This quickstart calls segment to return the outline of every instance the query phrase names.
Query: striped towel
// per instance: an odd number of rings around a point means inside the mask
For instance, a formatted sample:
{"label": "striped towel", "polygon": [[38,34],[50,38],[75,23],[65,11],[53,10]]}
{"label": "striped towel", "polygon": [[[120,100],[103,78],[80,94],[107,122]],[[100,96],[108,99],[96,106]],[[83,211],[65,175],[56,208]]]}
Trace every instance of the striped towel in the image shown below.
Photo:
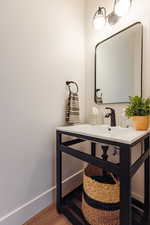
{"label": "striped towel", "polygon": [[80,112],[79,105],[79,98],[78,93],[74,93],[70,91],[69,96],[67,100],[66,111],[66,122],[71,125],[72,124],[76,124],[80,123],[80,114],[79,110]]}

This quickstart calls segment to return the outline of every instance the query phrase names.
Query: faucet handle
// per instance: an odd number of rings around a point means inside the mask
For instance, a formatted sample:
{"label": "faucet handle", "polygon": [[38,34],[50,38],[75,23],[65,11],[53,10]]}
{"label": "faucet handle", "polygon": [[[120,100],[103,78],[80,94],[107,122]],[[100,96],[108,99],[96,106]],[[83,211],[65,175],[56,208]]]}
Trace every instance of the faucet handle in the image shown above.
{"label": "faucet handle", "polygon": [[111,125],[112,127],[116,126],[116,119],[115,110],[114,109],[110,107],[106,107],[105,109],[109,109],[111,112],[106,114],[105,117],[105,118],[109,118],[110,116],[111,120]]}
{"label": "faucet handle", "polygon": [[105,109],[108,109],[112,112],[110,113],[115,113],[115,110],[114,109],[110,107],[106,107]]}

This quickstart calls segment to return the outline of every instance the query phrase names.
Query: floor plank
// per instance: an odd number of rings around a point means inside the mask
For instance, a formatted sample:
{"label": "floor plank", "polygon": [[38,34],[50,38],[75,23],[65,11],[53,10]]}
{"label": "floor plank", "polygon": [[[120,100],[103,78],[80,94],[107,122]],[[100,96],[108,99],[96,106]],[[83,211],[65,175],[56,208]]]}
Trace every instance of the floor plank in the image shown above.
{"label": "floor plank", "polygon": [[55,205],[52,206],[45,209],[37,215],[24,224],[25,225],[71,225],[66,218],[62,215],[60,215],[57,213]]}

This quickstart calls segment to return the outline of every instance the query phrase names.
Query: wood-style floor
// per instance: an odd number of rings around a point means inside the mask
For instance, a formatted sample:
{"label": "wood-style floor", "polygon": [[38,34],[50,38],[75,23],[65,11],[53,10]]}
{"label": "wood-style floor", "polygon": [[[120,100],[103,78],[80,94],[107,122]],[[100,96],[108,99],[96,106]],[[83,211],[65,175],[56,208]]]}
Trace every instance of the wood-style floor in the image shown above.
{"label": "wood-style floor", "polygon": [[63,215],[59,215],[56,210],[55,206],[51,206],[51,207],[45,209],[37,215],[24,224],[25,225],[71,225],[68,221]]}

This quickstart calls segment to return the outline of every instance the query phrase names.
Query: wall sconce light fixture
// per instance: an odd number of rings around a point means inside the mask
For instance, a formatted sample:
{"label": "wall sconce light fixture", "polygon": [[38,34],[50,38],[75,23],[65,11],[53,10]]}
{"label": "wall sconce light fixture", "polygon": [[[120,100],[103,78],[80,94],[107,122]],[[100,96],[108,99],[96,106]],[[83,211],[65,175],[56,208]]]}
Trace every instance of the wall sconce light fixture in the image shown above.
{"label": "wall sconce light fixture", "polygon": [[100,29],[105,25],[106,21],[106,8],[102,7],[98,7],[98,9],[95,14],[93,20],[93,24],[96,30],[99,30]]}
{"label": "wall sconce light fixture", "polygon": [[115,7],[115,11],[118,16],[120,16],[120,17],[125,15],[128,11],[131,5],[131,2],[133,1],[129,0],[120,0],[116,2]]}
{"label": "wall sconce light fixture", "polygon": [[131,6],[132,0],[114,0],[113,9],[111,13],[107,15],[106,10],[106,8],[102,7],[99,6],[98,9],[94,15],[93,20],[93,24],[95,29],[97,30],[101,30],[107,22],[111,25],[113,25],[117,23],[120,18],[126,14]]}

